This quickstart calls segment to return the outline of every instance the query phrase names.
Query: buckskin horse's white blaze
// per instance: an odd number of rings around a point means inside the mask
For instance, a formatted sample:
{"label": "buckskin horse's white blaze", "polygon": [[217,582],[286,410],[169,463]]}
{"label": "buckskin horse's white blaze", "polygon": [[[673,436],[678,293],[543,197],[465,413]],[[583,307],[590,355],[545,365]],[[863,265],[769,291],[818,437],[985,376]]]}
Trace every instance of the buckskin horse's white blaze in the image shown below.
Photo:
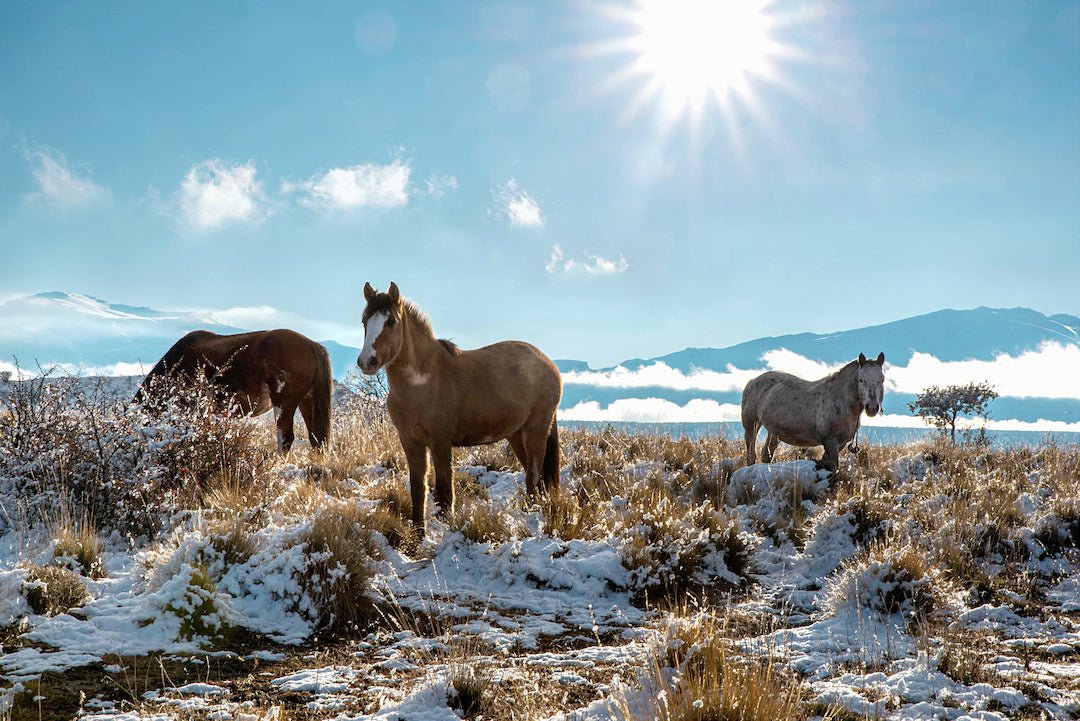
{"label": "buckskin horse's white blaze", "polygon": [[359,359],[360,367],[367,367],[370,361],[375,358],[375,351],[374,344],[381,332],[387,319],[387,313],[374,313],[365,324],[365,341]]}

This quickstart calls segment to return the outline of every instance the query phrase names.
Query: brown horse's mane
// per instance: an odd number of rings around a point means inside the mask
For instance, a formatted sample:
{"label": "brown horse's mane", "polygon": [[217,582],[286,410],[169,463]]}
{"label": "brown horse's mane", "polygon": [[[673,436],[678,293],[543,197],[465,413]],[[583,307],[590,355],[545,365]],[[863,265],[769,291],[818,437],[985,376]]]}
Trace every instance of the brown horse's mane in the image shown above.
{"label": "brown horse's mane", "polygon": [[[429,316],[413,302],[408,299],[402,299],[402,305],[405,311],[409,315],[410,320],[414,321],[424,334],[431,338],[435,338],[434,331]],[[453,342],[447,339],[437,339],[441,347],[451,355],[457,356],[461,354],[462,350]]]}
{"label": "brown horse's mane", "polygon": [[[416,325],[420,333],[433,340],[437,340],[440,346],[448,353],[453,356],[461,355],[462,351],[456,344],[447,339],[436,339],[432,325],[428,315],[411,300],[402,298],[400,302],[405,313]],[[381,293],[369,302],[364,314],[364,321],[375,313],[380,312],[389,313],[393,307],[393,303],[387,294]]]}

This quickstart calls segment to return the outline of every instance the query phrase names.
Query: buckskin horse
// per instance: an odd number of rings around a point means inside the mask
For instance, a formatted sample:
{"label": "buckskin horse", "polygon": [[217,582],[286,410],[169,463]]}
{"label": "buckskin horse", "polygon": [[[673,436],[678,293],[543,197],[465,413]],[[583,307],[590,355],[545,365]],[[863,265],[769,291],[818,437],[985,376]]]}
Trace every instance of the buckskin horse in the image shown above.
{"label": "buckskin horse", "polygon": [[747,465],[755,464],[756,437],[761,426],[766,427],[767,435],[761,461],[769,463],[780,441],[799,447],[824,446],[824,454],[817,464],[818,468],[835,472],[839,463],[839,449],[846,444],[855,451],[853,440],[858,432],[862,411],[872,417],[880,411],[884,390],[884,353],[880,353],[876,360],[867,360],[861,352],[858,358],[823,379],[808,381],[786,373],[771,371],[755,377],[744,388],[741,404],[742,423],[744,427]]}
{"label": "buckskin horse", "polygon": [[176,342],[147,374],[135,396],[136,400],[152,400],[168,387],[163,379],[191,380],[202,374],[219,391],[223,408],[256,417],[272,409],[276,412],[277,442],[279,451],[288,452],[294,439],[294,413],[299,408],[308,432],[309,441],[315,449],[329,443],[330,435],[332,377],[329,355],[323,346],[292,330],[279,329],[228,335],[221,335],[205,330],[192,331]]}
{"label": "buckskin horse", "polygon": [[559,448],[555,415],[562,391],[561,375],[552,361],[534,346],[520,341],[505,341],[474,350],[462,350],[449,341],[436,339],[427,316],[412,302],[401,297],[397,284],[391,282],[386,293],[377,292],[368,282],[363,289],[366,305],[362,318],[365,332],[364,346],[357,362],[364,374],[372,375],[385,368],[389,391],[387,401],[389,415],[397,431],[408,462],[412,503],[412,521],[422,538],[424,534],[429,451],[435,469],[435,494],[441,515],[454,513],[454,494],[451,461],[453,447],[481,445],[506,439],[524,468],[527,494],[536,496],[542,479],[545,491],[557,490],[559,479]]}

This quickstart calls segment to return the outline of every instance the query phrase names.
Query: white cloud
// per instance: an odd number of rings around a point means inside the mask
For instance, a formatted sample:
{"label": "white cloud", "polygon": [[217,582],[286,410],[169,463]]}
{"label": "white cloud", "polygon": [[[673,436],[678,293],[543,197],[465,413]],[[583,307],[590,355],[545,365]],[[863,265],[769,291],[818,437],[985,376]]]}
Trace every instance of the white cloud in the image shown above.
{"label": "white cloud", "polygon": [[507,183],[497,188],[493,192],[495,203],[495,212],[506,219],[511,227],[531,227],[538,228],[543,227],[544,221],[541,209],[536,200],[525,191],[521,189],[515,179],[510,179]]}
{"label": "white cloud", "polygon": [[438,198],[443,196],[447,191],[456,190],[458,186],[457,177],[450,175],[445,175],[441,176],[431,175],[426,182],[426,186],[425,193],[430,196]]}
{"label": "white cloud", "polygon": [[[334,210],[345,210],[363,207],[393,208],[406,205],[408,201],[411,168],[407,162],[397,160],[385,165],[367,163],[341,168],[333,168],[323,174],[295,183],[283,182],[281,188],[284,193],[301,192],[300,202],[310,207]],[[451,179],[456,188],[456,179]]]}
{"label": "white cloud", "polygon": [[567,258],[559,245],[554,245],[548,262],[544,266],[549,273],[568,273],[580,271],[592,275],[605,275],[623,272],[629,268],[629,264],[620,253],[619,260],[610,260],[602,256],[586,253],[586,260],[582,261],[572,258]]}
{"label": "white cloud", "polygon": [[218,310],[207,311],[218,321],[241,329],[260,330],[267,330],[281,327],[294,329],[316,340],[335,340],[343,344],[359,347],[363,344],[363,330],[359,322],[354,326],[328,321],[311,319],[297,313],[281,310],[268,305],[242,306]]}
{"label": "white cloud", "polygon": [[47,147],[43,147],[32,151],[24,151],[24,155],[29,165],[29,169],[38,184],[38,191],[23,197],[30,202],[44,202],[59,208],[83,208],[93,206],[106,200],[110,193],[103,187],[93,181],[88,170],[82,176],[75,170],[71,168],[65,156],[58,151]]}
{"label": "white cloud", "polygon": [[[990,361],[941,361],[927,354],[915,353],[907,366],[886,363],[886,391],[917,394],[934,384],[940,386],[988,380],[1001,396],[1056,398],[1080,400],[1080,346],[1046,342],[1039,349],[1015,356],[1001,355]],[[762,357],[763,366],[755,369],[740,369],[730,366],[723,372],[695,368],[687,373],[658,362],[632,371],[620,366],[610,371],[573,371],[563,374],[564,383],[613,388],[634,388],[659,387],[685,391],[740,392],[748,381],[762,372],[773,370],[788,372],[807,379],[821,378],[839,368],[843,364],[825,364],[784,349],[766,352]]]}
{"label": "white cloud", "polygon": [[941,361],[928,354],[915,353],[906,367],[889,367],[886,375],[891,388],[904,393],[919,393],[930,385],[941,386],[988,380],[1001,396],[1080,399],[1080,346],[1046,342],[1038,350],[1025,352],[1017,356],[999,355],[992,360]]}
{"label": "white cloud", "polygon": [[93,377],[100,376],[107,377],[138,376],[145,375],[153,365],[140,362],[122,362],[101,366],[91,366],[69,363],[48,363],[39,367],[35,365],[33,369],[18,367],[11,363],[0,361],[0,373],[10,373],[10,380],[29,380],[37,378],[44,374],[48,374],[52,377]]}
{"label": "white cloud", "polygon": [[188,226],[197,231],[211,230],[233,222],[260,222],[268,213],[261,183],[256,178],[256,169],[253,162],[242,164],[231,163],[218,159],[210,159],[196,164],[189,170],[175,196],[176,204],[183,220]]}
{"label": "white cloud", "polygon": [[[674,402],[658,398],[630,398],[617,400],[604,407],[595,401],[583,401],[571,408],[559,411],[558,418],[562,421],[653,423],[712,423],[741,421],[739,405],[704,399],[694,399],[681,406]],[[1032,422],[1017,420],[990,420],[984,425],[988,431],[1023,431],[1049,433],[1080,433],[1080,423],[1040,419]],[[909,428],[923,430],[929,428],[921,418],[903,415],[883,414],[873,418],[863,417],[862,425],[876,427]],[[976,429],[983,425],[981,420],[960,418],[957,422],[958,429]]]}
{"label": "white cloud", "polygon": [[721,404],[713,400],[693,399],[683,406],[667,400],[656,398],[631,398],[616,400],[603,409],[596,401],[583,401],[569,409],[559,411],[558,419],[568,421],[666,423],[729,422],[741,419],[739,406],[734,404]]}

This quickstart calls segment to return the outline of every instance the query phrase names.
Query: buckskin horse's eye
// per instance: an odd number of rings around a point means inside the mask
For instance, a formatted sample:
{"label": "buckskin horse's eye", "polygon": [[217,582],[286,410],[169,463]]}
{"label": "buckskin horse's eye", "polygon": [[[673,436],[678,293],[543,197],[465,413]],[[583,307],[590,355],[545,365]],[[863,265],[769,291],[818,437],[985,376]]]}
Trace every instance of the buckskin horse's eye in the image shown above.
{"label": "buckskin horse's eye", "polygon": [[391,316],[387,318],[386,322],[386,326],[391,327],[395,326],[396,320],[393,316]]}

